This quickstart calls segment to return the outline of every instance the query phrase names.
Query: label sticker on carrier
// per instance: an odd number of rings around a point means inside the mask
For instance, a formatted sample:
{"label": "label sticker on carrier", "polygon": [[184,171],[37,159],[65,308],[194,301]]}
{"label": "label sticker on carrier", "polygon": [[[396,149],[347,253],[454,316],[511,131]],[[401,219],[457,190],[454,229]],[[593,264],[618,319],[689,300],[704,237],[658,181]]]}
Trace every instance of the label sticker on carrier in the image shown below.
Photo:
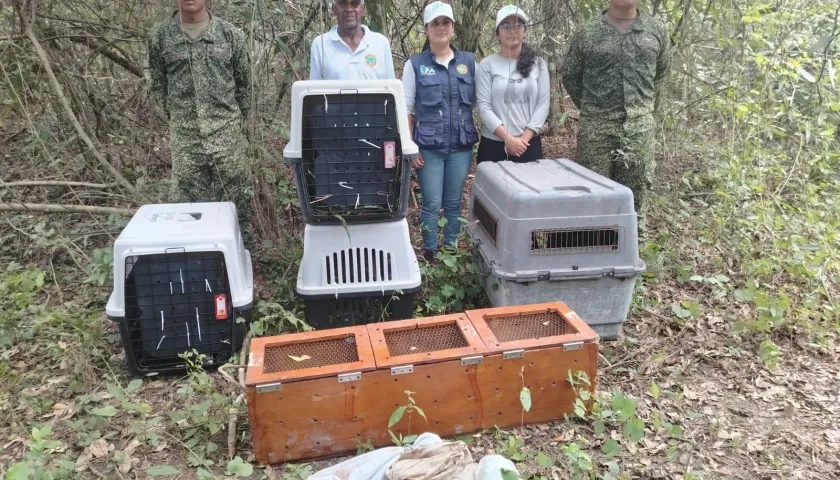
{"label": "label sticker on carrier", "polygon": [[384,162],[385,168],[394,168],[396,165],[396,145],[394,141],[385,141],[384,144]]}
{"label": "label sticker on carrier", "polygon": [[215,308],[215,316],[216,320],[226,320],[228,317],[227,307],[226,296],[225,294],[219,294],[215,296],[214,300]]}

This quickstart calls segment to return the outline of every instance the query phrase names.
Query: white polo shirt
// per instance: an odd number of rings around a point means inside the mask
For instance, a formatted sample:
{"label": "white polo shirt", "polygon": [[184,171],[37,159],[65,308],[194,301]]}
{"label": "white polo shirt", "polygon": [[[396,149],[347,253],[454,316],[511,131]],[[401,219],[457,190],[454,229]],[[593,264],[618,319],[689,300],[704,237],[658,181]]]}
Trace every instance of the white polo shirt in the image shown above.
{"label": "white polo shirt", "polygon": [[388,39],[384,36],[378,33],[370,31],[366,25],[361,25],[365,35],[354,53],[337,33],[337,27],[333,27],[330,31],[317,37],[312,43],[310,59],[310,80],[348,80],[371,79],[395,79],[392,53]]}

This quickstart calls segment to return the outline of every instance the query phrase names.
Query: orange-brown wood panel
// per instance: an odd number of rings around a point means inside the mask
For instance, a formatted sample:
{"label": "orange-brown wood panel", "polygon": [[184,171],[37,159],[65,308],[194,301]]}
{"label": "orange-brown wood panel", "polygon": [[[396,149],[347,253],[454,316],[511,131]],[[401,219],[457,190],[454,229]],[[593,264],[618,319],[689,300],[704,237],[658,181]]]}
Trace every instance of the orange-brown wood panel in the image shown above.
{"label": "orange-brown wood panel", "polygon": [[[476,366],[461,367],[460,360],[414,366],[413,373],[392,376],[390,369],[364,373],[359,381],[339,383],[335,377],[284,383],[279,392],[261,393],[250,390],[248,403],[255,455],[259,462],[273,464],[301,459],[321,457],[356,451],[356,439],[363,443],[370,439],[376,447],[392,445],[388,429],[388,422],[393,411],[408,403],[405,391],[410,390],[417,405],[425,412],[428,422],[416,413],[410,417],[410,433],[415,434],[430,431],[444,437],[477,431],[481,425],[483,414]],[[391,429],[396,434],[409,435],[409,414]]]}
{"label": "orange-brown wood panel", "polygon": [[[518,427],[521,423],[530,424],[560,419],[564,414],[573,412],[574,406],[575,394],[568,380],[568,372],[580,370],[585,371],[594,386],[598,346],[594,343],[587,343],[579,350],[564,352],[562,347],[552,347],[540,349],[527,350],[522,358],[505,360],[502,355],[494,355],[487,358],[479,368],[480,392],[483,409],[483,428],[492,428],[497,426],[501,428]],[[524,385],[529,388],[532,402],[531,411],[523,413],[520,397],[523,383],[520,371],[524,377]]]}

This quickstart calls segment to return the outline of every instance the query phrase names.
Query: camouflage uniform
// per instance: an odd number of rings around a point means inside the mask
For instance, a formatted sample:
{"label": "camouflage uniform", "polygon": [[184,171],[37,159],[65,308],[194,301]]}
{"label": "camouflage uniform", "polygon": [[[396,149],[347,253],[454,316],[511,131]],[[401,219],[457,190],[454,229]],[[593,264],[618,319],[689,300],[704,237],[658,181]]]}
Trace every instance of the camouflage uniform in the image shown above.
{"label": "camouflage uniform", "polygon": [[193,40],[182,31],[177,14],[152,28],[148,40],[151,86],[150,93],[155,103],[165,111],[170,121],[172,160],[172,200],[178,202],[219,201],[231,201],[236,205],[243,236],[250,240],[249,202],[253,194],[250,169],[246,154],[247,145],[242,130],[243,119],[247,117],[252,92],[250,62],[244,32],[225,21],[213,16],[204,31]]}
{"label": "camouflage uniform", "polygon": [[670,41],[664,25],[655,18],[641,12],[629,31],[624,33],[609,23],[603,15],[585,25],[571,37],[568,51],[562,69],[562,79],[565,88],[580,111],[581,119],[578,137],[578,161],[583,165],[628,187],[633,191],[635,208],[643,224],[645,191],[654,169],[654,114],[661,88],[670,65]]}

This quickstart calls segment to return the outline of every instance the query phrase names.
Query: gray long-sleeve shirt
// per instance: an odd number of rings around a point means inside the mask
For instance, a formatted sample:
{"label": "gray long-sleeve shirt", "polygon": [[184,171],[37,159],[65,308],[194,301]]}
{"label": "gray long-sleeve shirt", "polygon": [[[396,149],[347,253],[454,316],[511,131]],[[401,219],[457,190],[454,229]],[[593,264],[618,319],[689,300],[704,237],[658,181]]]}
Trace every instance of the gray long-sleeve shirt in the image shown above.
{"label": "gray long-sleeve shirt", "polygon": [[500,125],[504,125],[510,135],[519,136],[528,128],[540,134],[549,112],[550,100],[550,81],[547,66],[543,59],[538,58],[531,70],[530,75],[524,79],[516,70],[516,61],[503,58],[497,53],[485,58],[480,62],[476,75],[476,101],[482,123],[481,135],[496,140],[502,140],[493,133]]}

